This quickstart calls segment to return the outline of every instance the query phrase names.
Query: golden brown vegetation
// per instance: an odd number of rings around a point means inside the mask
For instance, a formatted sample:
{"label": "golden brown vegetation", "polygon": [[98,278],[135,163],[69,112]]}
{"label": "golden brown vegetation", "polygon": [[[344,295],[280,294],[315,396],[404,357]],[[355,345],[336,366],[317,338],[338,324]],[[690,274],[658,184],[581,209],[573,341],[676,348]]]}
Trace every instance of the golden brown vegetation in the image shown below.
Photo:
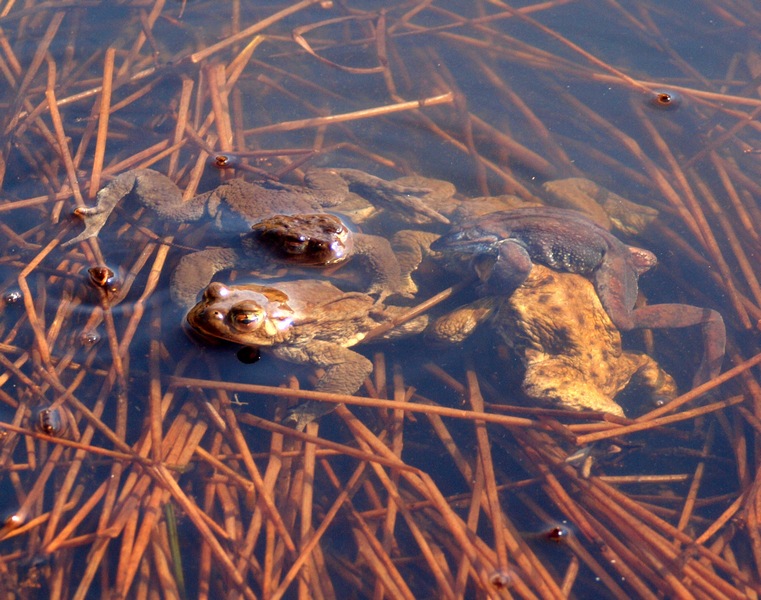
{"label": "golden brown vegetation", "polygon": [[[398,1],[377,12],[371,2],[282,3],[131,0],[126,2],[0,1],[1,198],[0,427],[0,596],[5,597],[297,597],[447,598],[474,597],[753,598],[761,592],[761,480],[758,476],[761,394],[757,374],[761,287],[756,277],[759,252],[761,56],[752,50],[761,13],[751,0],[689,2],[692,11],[650,2],[553,0],[516,7],[500,2]],[[287,387],[251,384],[267,366],[234,365],[183,340],[177,315],[166,307],[165,269],[194,237],[157,226],[147,215],[122,213],[110,241],[60,249],[80,225],[68,215],[117,173],[151,165],[179,181],[188,198],[219,180],[214,157],[248,177],[282,177],[312,163],[355,166],[387,176],[413,172],[451,180],[467,195],[511,193],[530,199],[544,180],[583,175],[662,212],[654,236],[640,242],[660,254],[663,297],[719,308],[732,331],[725,375],[633,420],[512,405],[511,392],[493,389],[489,360],[429,363],[399,347],[378,346],[374,378],[356,398],[304,392],[294,376]],[[288,401],[314,397],[348,405],[300,434],[278,424]],[[671,365],[694,362],[699,354],[676,333],[643,342]],[[87,268],[116,264],[121,285],[87,288]],[[712,48],[712,61],[693,65],[684,33]],[[34,423],[38,409],[59,410],[63,422],[41,434]],[[593,449],[589,457],[566,461],[579,448]],[[603,34],[583,38],[569,23]],[[609,454],[611,442],[626,452]]]}

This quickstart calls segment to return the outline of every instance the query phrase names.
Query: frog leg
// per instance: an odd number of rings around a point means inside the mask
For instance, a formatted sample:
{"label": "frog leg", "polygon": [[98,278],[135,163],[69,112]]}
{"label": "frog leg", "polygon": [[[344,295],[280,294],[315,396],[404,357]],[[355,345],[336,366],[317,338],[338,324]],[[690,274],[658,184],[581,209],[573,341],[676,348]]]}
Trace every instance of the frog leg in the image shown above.
{"label": "frog leg", "polygon": [[[342,394],[354,394],[373,370],[373,366],[370,360],[354,351],[329,342],[313,340],[305,346],[283,346],[271,348],[270,353],[277,357],[290,362],[301,364],[308,364],[324,368],[325,372],[314,387],[318,391]],[[338,404],[315,401],[307,401],[291,410],[284,422],[300,430],[316,419],[335,410]]]}
{"label": "frog leg", "polygon": [[596,183],[584,178],[569,178],[544,183],[542,187],[546,193],[550,204],[558,207],[574,209],[581,211],[606,230],[616,229],[620,233],[628,235],[640,235],[658,215],[658,211],[650,207],[638,204],[628,200]]}
{"label": "frog leg", "polygon": [[494,297],[485,297],[460,307],[440,317],[430,324],[426,332],[426,337],[434,342],[461,343],[471,335],[476,329],[493,315],[497,307]]}
{"label": "frog leg", "polygon": [[354,246],[354,255],[367,264],[372,275],[372,282],[367,292],[371,294],[378,293],[381,300],[392,294],[398,294],[411,298],[417,290],[417,287],[410,288],[407,281],[403,279],[399,263],[388,240],[379,236],[364,234],[354,234],[353,240]]}
{"label": "frog leg", "polygon": [[172,301],[185,309],[189,309],[196,303],[198,294],[211,282],[217,272],[241,266],[245,267],[248,259],[232,248],[211,248],[183,256],[171,276],[170,289]]}
{"label": "frog leg", "polygon": [[702,327],[704,350],[700,365],[693,379],[693,388],[715,377],[720,372],[725,352],[726,342],[726,333],[724,321],[720,314],[715,310],[683,304],[659,304],[638,308],[632,312],[632,320],[635,328],[678,328],[698,325]]}
{"label": "frog leg", "polygon": [[401,270],[401,278],[406,289],[413,294],[417,292],[417,286],[412,278],[412,273],[415,272],[425,257],[435,254],[430,248],[431,244],[440,237],[439,234],[414,230],[399,230],[392,238],[391,245]]}
{"label": "frog leg", "polygon": [[97,236],[115,207],[124,197],[133,196],[145,206],[157,212],[160,217],[177,221],[192,221],[200,219],[205,212],[206,194],[184,203],[179,189],[173,181],[159,172],[149,169],[139,169],[122,173],[99,191],[96,198],[97,202],[94,207],[80,207],[73,212],[85,222],[85,230],[79,235],[63,244],[64,247]]}
{"label": "frog leg", "polygon": [[595,272],[594,277],[594,286],[602,305],[616,327],[621,330],[627,331],[637,327],[632,317],[632,311],[638,295],[638,280],[640,275],[654,266],[658,262],[655,256],[651,251],[629,246],[617,251],[609,250]]}
{"label": "frog leg", "polygon": [[[423,215],[428,218],[430,222],[437,222],[449,224],[449,220],[423,201],[419,196],[428,194],[431,190],[428,188],[402,185],[373,176],[357,169],[337,168],[330,169],[313,169],[308,172],[306,179],[310,187],[321,190],[326,188],[330,190],[336,189],[335,177],[342,179],[349,190],[370,201],[377,201],[393,208],[402,210],[417,216]],[[323,191],[319,196],[323,197]]]}
{"label": "frog leg", "polygon": [[563,409],[601,411],[621,416],[625,416],[622,408],[583,375],[576,367],[569,363],[561,356],[532,361],[527,365],[522,388],[527,396],[542,403],[548,403]]}
{"label": "frog leg", "polygon": [[648,391],[649,396],[657,403],[665,403],[671,401],[676,397],[678,392],[676,384],[672,376],[663,370],[653,358],[646,354],[630,352],[625,352],[624,357],[630,359],[635,369],[631,382],[635,385]]}
{"label": "frog leg", "polygon": [[496,293],[503,294],[510,294],[524,282],[530,273],[533,264],[526,248],[518,241],[508,238],[498,243],[498,252],[495,260],[489,260],[493,256],[488,253],[476,255],[471,263],[481,281],[487,283],[489,289]]}

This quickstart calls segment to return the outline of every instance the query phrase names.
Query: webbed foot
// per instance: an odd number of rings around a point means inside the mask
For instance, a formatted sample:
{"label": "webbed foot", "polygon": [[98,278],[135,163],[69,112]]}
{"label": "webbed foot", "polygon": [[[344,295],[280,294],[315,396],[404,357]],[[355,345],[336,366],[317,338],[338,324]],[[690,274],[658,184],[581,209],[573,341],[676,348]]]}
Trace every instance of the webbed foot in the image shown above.
{"label": "webbed foot", "polygon": [[450,223],[449,219],[428,205],[421,197],[431,192],[430,188],[401,185],[376,177],[357,169],[337,168],[312,170],[307,174],[311,187],[316,176],[323,178],[329,175],[338,176],[346,182],[350,190],[371,201],[378,201],[417,216],[423,215],[431,222]]}
{"label": "webbed foot", "polygon": [[128,171],[118,176],[98,192],[96,206],[90,207],[79,207],[73,212],[84,221],[85,230],[74,238],[63,243],[61,247],[66,247],[98,235],[117,203],[124,197],[131,193],[136,184],[139,171]]}
{"label": "webbed foot", "polygon": [[336,410],[339,405],[337,404],[315,401],[307,401],[291,409],[283,420],[283,424],[298,431],[303,431],[307,425],[323,416]]}
{"label": "webbed foot", "polygon": [[97,236],[118,203],[127,196],[134,194],[143,205],[153,209],[161,216],[179,221],[176,217],[176,211],[181,210],[184,220],[195,220],[201,217],[204,211],[205,201],[183,203],[181,192],[171,179],[156,171],[149,169],[136,169],[119,175],[97,193],[97,204],[93,207],[78,207],[73,213],[82,218],[85,224],[85,232],[62,244],[63,247]]}

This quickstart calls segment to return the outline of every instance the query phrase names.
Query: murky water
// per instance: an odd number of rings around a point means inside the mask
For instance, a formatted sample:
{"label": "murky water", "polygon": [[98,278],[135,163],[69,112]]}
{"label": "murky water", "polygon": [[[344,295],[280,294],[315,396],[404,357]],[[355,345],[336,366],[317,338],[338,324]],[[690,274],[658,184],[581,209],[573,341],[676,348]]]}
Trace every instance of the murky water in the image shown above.
{"label": "murky water", "polygon": [[[0,210],[0,505],[7,525],[0,534],[1,587],[18,597],[97,597],[160,590],[173,597],[500,597],[638,597],[698,590],[705,597],[743,597],[759,588],[754,444],[759,420],[757,373],[748,367],[714,391],[669,411],[634,384],[614,398],[628,416],[647,422],[663,414],[676,417],[644,431],[614,428],[620,417],[533,403],[522,390],[527,363],[540,360],[520,346],[533,332],[514,316],[499,336],[493,322],[448,345],[421,335],[357,345],[356,352],[373,361],[374,373],[356,395],[374,406],[350,406],[308,427],[314,445],[279,425],[301,394],[286,387],[313,389],[325,351],[305,343],[298,349],[315,357],[297,365],[264,350],[257,362],[234,345],[212,344],[188,336],[183,310],[170,302],[170,276],[182,257],[209,248],[237,248],[245,227],[219,232],[208,219],[182,225],[161,220],[130,198],[120,203],[96,240],[61,248],[84,227],[72,210],[119,174],[137,168],[153,168],[175,181],[186,199],[237,178],[301,185],[309,167],[350,167],[389,180],[412,174],[452,182],[458,195],[435,207],[454,221],[472,197],[511,195],[501,206],[550,202],[543,183],[582,177],[628,201],[659,211],[649,224],[625,229],[632,209],[601,218],[624,243],[653,251],[659,265],[640,277],[641,304],[680,303],[718,310],[727,325],[729,343],[724,372],[756,355],[761,292],[757,279],[759,175],[757,9],[751,2],[559,2],[544,3],[398,2],[379,13],[375,2],[328,7],[308,2],[261,5],[253,2],[7,3],[0,5],[0,98],[3,132]],[[547,353],[565,358],[599,350],[601,358],[580,363],[575,381],[626,372],[602,333],[582,323],[608,318],[594,303],[576,303],[586,289],[581,285],[549,318],[537,301],[523,310],[554,336]],[[623,333],[623,349],[651,356],[688,393],[704,349],[701,327]],[[452,226],[383,203],[365,188],[355,187],[362,210],[346,212],[357,230],[391,240],[403,229],[441,236]],[[345,291],[364,292],[373,278],[361,256],[332,269],[224,269],[215,278],[226,283],[324,277]],[[429,255],[412,276],[419,291],[385,301],[407,309],[472,276]],[[428,312],[432,320],[485,295],[473,280]],[[94,287],[87,269],[108,266],[116,279]],[[538,382],[547,393],[564,382],[546,376]],[[41,418],[53,440],[39,435],[39,409],[54,410]],[[472,418],[473,410],[491,414],[489,428]],[[394,412],[383,399],[416,404]],[[336,333],[346,324],[334,319],[322,329]],[[433,190],[432,181],[406,184]],[[224,155],[231,168],[213,166]]]}

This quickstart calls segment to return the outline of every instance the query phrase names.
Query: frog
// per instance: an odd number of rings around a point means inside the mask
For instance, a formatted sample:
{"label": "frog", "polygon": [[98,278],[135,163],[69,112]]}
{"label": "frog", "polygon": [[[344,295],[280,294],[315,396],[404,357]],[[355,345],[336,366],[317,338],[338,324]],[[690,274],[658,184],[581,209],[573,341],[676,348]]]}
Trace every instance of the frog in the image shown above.
{"label": "frog", "polygon": [[[228,285],[213,281],[205,289],[201,300],[187,313],[186,320],[191,330],[205,339],[229,342],[260,350],[288,362],[324,368],[324,372],[315,385],[315,390],[340,394],[354,394],[372,370],[372,362],[351,348],[361,342],[368,332],[391,321],[407,310],[403,307],[383,303],[363,292],[344,292],[329,281],[317,279],[298,280]],[[293,411],[285,421],[300,430],[308,423],[334,409],[335,404],[308,402]],[[383,338],[390,339],[423,332],[429,321],[424,314],[391,330]]]}
{"label": "frog", "polygon": [[602,305],[594,287],[588,279],[578,274],[555,271],[541,264],[534,264],[523,282],[510,294],[493,294],[481,297],[438,318],[429,325],[426,335],[434,342],[461,343],[481,327],[491,327],[520,359],[524,367],[522,391],[530,401],[572,411],[596,411],[626,417],[624,410],[616,401],[616,396],[634,381],[657,404],[668,402],[677,395],[677,387],[673,378],[648,355],[622,349],[621,334]]}
{"label": "frog", "polygon": [[[450,182],[413,175],[397,179],[393,183],[430,189],[430,193],[420,196],[420,200],[448,218],[453,223],[467,223],[482,216],[500,211],[549,205],[570,208],[582,212],[604,229],[628,235],[642,234],[659,215],[656,209],[633,202],[588,179],[574,177],[545,182],[536,195],[529,195],[524,198],[509,194],[493,196],[461,197],[455,195],[456,190]],[[453,264],[452,254],[442,258],[440,254],[431,250],[431,244],[447,231],[439,224],[422,215],[412,222],[403,215],[399,215],[399,221],[419,225],[413,229],[401,229],[392,235],[391,243],[401,268],[405,289],[418,290],[413,274],[428,255]]]}
{"label": "frog", "polygon": [[[374,201],[445,223],[449,220],[418,200],[416,196],[428,190],[392,183],[355,169],[313,169],[307,172],[305,187],[275,182],[250,183],[242,179],[231,179],[214,189],[184,202],[180,190],[170,178],[152,169],[135,169],[119,175],[98,192],[96,206],[76,208],[75,212],[85,223],[85,230],[62,246],[68,246],[97,236],[116,205],[126,196],[134,196],[141,204],[154,211],[163,219],[174,222],[193,222],[209,216],[222,231],[245,234],[250,226],[279,214],[324,214],[326,209],[337,207],[356,190],[372,197]],[[249,238],[249,243],[219,248],[212,248],[183,256],[172,276],[170,291],[174,302],[186,308],[194,305],[198,293],[220,271],[236,267],[256,269],[263,267],[268,258]],[[334,256],[332,262],[338,262],[354,255],[361,257],[369,266],[372,276],[368,293],[409,295],[400,276],[398,263],[386,238],[351,231],[342,220],[340,231],[324,229],[309,235],[334,236],[325,246],[341,253]]]}
{"label": "frog", "polygon": [[657,209],[633,202],[589,179],[578,177],[549,181],[542,184],[542,197],[546,204],[559,208],[573,209],[583,213],[599,226],[608,231],[631,236],[643,234],[651,223],[655,221],[659,213]]}
{"label": "frog", "polygon": [[[529,194],[524,198],[511,194],[474,197],[456,197],[456,188],[451,182],[415,175],[394,179],[396,185],[409,186],[430,190],[419,199],[439,214],[446,216],[451,222],[460,223],[489,213],[516,208],[546,205],[577,210],[608,231],[629,235],[638,235],[643,233],[659,214],[657,209],[633,202],[591,180],[579,176],[545,182],[537,194]],[[420,224],[439,224],[422,213],[412,220],[405,214],[399,214],[400,220]]]}
{"label": "frog", "polygon": [[628,245],[578,211],[551,207],[527,207],[487,214],[455,227],[431,245],[432,250],[447,254],[455,264],[470,261],[486,293],[511,294],[521,286],[537,263],[562,271],[590,277],[602,306],[618,330],[627,331],[637,328],[675,328],[701,325],[703,337],[703,357],[693,379],[693,388],[715,377],[720,372],[726,346],[726,332],[723,318],[716,310],[684,304],[660,304],[636,307],[639,277],[657,264],[657,257],[648,250]]}

